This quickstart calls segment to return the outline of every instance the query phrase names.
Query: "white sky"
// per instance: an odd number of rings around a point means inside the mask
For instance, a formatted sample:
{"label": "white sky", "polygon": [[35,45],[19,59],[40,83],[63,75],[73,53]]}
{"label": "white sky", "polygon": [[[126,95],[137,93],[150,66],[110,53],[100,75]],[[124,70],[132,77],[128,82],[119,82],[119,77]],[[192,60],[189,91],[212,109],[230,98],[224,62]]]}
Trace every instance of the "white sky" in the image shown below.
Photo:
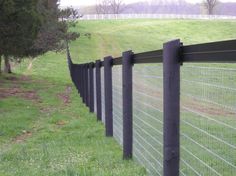
{"label": "white sky", "polygon": [[[60,5],[61,3],[61,6],[83,6],[96,4],[96,1],[98,0],[59,0],[61,1]],[[123,2],[127,4],[130,3],[142,1],[146,1],[144,0],[124,0]],[[202,2],[204,0],[186,0],[187,2],[196,3]],[[236,0],[219,0],[222,2],[236,2]]]}

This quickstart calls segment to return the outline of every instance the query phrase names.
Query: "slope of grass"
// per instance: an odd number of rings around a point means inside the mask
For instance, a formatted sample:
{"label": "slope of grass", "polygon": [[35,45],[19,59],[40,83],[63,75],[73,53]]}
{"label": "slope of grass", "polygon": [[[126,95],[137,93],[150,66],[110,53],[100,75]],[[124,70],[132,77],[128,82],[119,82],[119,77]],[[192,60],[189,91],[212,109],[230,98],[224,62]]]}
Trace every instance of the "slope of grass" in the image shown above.
{"label": "slope of grass", "polygon": [[[187,20],[123,20],[115,21],[109,20],[107,21],[80,21],[77,28],[82,34],[80,40],[76,41],[71,45],[72,55],[76,62],[82,62],[89,60],[101,59],[107,55],[111,55],[115,57],[120,56],[123,51],[132,50],[136,53],[145,51],[161,49],[164,42],[178,38],[186,45],[191,44],[202,43],[236,38],[234,31],[236,28],[236,21],[209,21]],[[91,40],[87,39],[83,34],[91,32]]]}
{"label": "slope of grass", "polygon": [[[32,61],[26,60],[20,65],[15,66],[14,70],[17,74],[10,77],[14,77],[17,81],[13,83],[8,75],[0,76],[0,90],[11,89],[15,87],[21,92],[33,91],[38,96],[27,98],[16,92],[5,98],[0,98],[0,175],[103,175],[145,175],[146,173],[144,169],[131,161],[123,161],[122,156],[121,147],[116,143],[114,139],[104,137],[104,128],[101,123],[97,123],[95,115],[89,113],[87,108],[82,103],[77,93],[70,80],[65,53],[49,53]],[[140,52],[159,49],[162,47],[162,43],[179,37],[186,44],[198,43],[230,39],[236,38],[235,30],[236,28],[236,22],[232,21],[197,21],[185,20],[181,21],[169,20],[120,20],[116,21],[110,20],[108,21],[80,21],[74,30],[81,32],[81,38],[70,45],[73,61],[77,63],[92,61],[96,59],[101,59],[107,55],[120,56],[122,51],[131,49],[135,52]],[[22,75],[27,75],[30,79],[26,80],[22,79]],[[91,33],[90,39],[85,36],[86,33]]]}

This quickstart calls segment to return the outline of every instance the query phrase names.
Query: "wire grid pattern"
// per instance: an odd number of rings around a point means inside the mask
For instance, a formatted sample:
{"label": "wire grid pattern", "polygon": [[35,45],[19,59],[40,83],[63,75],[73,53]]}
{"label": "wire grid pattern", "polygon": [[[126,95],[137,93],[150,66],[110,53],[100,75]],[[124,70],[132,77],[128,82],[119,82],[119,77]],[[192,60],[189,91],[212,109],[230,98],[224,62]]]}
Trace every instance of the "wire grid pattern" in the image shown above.
{"label": "wire grid pattern", "polygon": [[104,69],[102,66],[101,71],[101,101],[102,105],[101,103],[102,109],[102,121],[105,125],[105,87],[104,82],[105,84],[104,79]]}
{"label": "wire grid pattern", "polygon": [[96,90],[96,68],[93,69],[93,73],[94,77],[93,75],[94,79],[94,113],[97,114],[97,103]]}
{"label": "wire grid pattern", "polygon": [[147,64],[145,65],[135,65],[133,72],[133,153],[134,157],[139,163],[145,167],[149,175],[163,175],[163,69],[162,64]]}
{"label": "wire grid pattern", "polygon": [[122,88],[122,66],[114,66],[112,70],[112,88],[113,106],[113,133],[114,137],[118,142],[121,146],[123,143],[123,110],[122,103],[123,105]]}
{"label": "wire grid pattern", "polygon": [[181,133],[181,161],[180,165],[181,171],[181,175],[187,175],[228,176],[235,175],[236,171],[236,92],[236,64],[213,64],[209,65],[189,64],[185,64],[181,69],[181,119],[180,123]]}

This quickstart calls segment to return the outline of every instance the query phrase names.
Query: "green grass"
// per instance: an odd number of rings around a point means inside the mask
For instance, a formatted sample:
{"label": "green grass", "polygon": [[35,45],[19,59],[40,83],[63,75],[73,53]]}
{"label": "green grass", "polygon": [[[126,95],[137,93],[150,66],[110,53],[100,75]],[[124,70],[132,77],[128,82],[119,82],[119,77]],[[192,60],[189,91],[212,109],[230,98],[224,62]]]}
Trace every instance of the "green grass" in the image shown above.
{"label": "green grass", "polygon": [[[95,115],[88,112],[88,110],[82,103],[78,95],[74,89],[70,95],[71,103],[66,105],[58,98],[58,94],[64,92],[67,86],[71,86],[71,83],[56,82],[49,79],[45,81],[41,78],[36,78],[30,81],[23,82],[20,87],[23,89],[28,89],[37,90],[40,97],[40,101],[29,100],[13,97],[1,99],[1,113],[0,118],[1,122],[0,126],[1,131],[0,156],[0,175],[79,175],[134,175],[145,175],[145,170],[131,161],[123,161],[122,156],[121,147],[117,144],[113,138],[104,138],[104,128],[101,123],[97,123]],[[21,139],[24,135],[24,131],[29,131],[33,135]],[[6,84],[12,85],[3,78]],[[13,75],[19,77],[21,75]]]}
{"label": "green grass", "polygon": [[[0,100],[0,176],[21,175],[99,175],[103,176],[110,175],[147,175],[144,168],[132,161],[123,161],[121,148],[113,138],[108,138],[104,137],[104,127],[102,123],[97,123],[95,115],[88,112],[88,109],[82,104],[81,100],[71,82],[69,75],[65,53],[48,53],[43,56],[37,58],[32,61],[26,60],[21,64],[14,67],[15,77],[19,80],[13,81],[6,79],[9,75],[0,76],[0,89],[10,89],[15,86],[20,90],[36,92],[38,99],[34,100],[28,100],[19,96],[11,96]],[[71,30],[79,31],[81,35],[80,39],[70,44],[72,58],[75,63],[80,63],[93,61],[97,59],[102,59],[104,56],[111,55],[115,57],[120,56],[123,51],[132,49],[135,53],[138,52],[161,49],[164,42],[177,38],[179,38],[186,44],[209,42],[236,38],[235,30],[236,26],[236,21],[208,21],[186,20],[149,20],[137,20],[79,21],[77,27]],[[59,97],[60,93],[65,93],[66,87],[72,87],[72,91],[68,95],[70,98],[70,103],[65,105]],[[30,76],[31,80],[22,80],[22,75]],[[86,33],[91,33],[91,40],[83,35]],[[29,62],[32,62],[32,67],[28,69]]]}

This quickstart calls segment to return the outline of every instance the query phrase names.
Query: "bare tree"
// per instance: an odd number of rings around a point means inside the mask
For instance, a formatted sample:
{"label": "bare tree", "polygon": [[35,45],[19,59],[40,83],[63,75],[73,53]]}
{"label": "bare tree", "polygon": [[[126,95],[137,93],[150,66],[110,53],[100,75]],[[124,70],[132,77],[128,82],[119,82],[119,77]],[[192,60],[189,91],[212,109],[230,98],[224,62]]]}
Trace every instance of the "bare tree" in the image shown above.
{"label": "bare tree", "polygon": [[122,12],[124,5],[122,0],[110,0],[111,13],[112,12],[114,14],[120,14]]}
{"label": "bare tree", "polygon": [[2,71],[2,69],[1,71],[2,67],[2,57],[0,55],[0,75]]}
{"label": "bare tree", "polygon": [[206,9],[209,15],[212,15],[214,12],[216,6],[217,6],[219,1],[217,0],[205,0],[203,4],[204,4],[204,6]]}
{"label": "bare tree", "polygon": [[97,0],[96,7],[96,13],[99,14],[106,14],[110,13],[110,7],[111,5],[110,0],[99,0],[98,2]]}

